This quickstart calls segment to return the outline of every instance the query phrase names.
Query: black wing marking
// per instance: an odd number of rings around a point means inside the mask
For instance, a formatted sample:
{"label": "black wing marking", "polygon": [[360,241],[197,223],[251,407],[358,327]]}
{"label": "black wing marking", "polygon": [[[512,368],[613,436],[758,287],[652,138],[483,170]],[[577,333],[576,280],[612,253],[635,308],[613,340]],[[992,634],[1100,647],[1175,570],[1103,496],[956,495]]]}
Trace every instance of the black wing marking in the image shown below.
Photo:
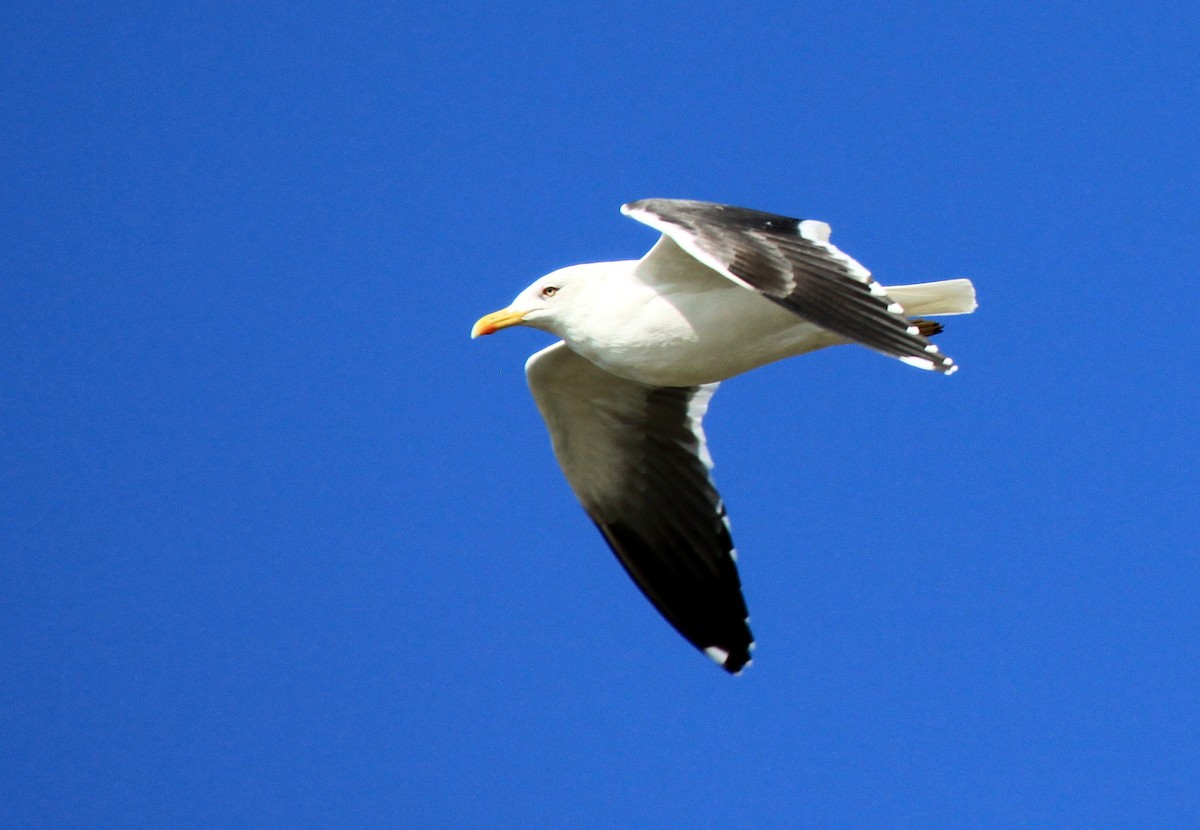
{"label": "black wing marking", "polygon": [[821,326],[851,340],[920,367],[950,374],[958,367],[920,332],[869,271],[828,242],[828,225],[748,209],[698,201],[666,199],[647,199],[623,205],[622,212],[662,232],[703,264]]}
{"label": "black wing marking", "polygon": [[700,423],[716,384],[685,388],[648,386],[611,375],[559,343],[532,356],[526,366],[528,380],[536,402],[548,426],[555,454],[574,492],[632,579],[668,622],[689,641],[733,674],[749,662],[753,642],[723,503],[709,475],[711,464]]}

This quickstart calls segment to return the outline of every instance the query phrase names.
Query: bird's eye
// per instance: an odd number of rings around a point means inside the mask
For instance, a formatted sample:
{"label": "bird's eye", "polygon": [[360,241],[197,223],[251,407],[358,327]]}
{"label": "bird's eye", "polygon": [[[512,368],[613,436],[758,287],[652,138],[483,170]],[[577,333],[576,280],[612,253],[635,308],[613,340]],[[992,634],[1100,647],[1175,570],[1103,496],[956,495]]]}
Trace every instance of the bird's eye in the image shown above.
{"label": "bird's eye", "polygon": [[540,293],[543,298],[549,298],[554,296],[557,292],[559,290],[557,286],[550,285],[543,288]]}

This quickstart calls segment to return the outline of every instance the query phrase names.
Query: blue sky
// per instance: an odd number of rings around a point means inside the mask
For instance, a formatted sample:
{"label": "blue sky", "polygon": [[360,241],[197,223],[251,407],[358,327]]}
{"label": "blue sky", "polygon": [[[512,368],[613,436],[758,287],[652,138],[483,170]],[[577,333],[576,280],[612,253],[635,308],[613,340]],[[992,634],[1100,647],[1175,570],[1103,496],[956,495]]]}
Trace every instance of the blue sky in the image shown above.
{"label": "blue sky", "polygon": [[[1187,3],[767,4],[612,3],[184,6],[8,3],[0,14],[0,276],[0,551],[0,823],[7,827],[1195,827],[1200,820],[1200,573],[1193,279],[1198,224],[1196,7]],[[639,257],[656,236],[616,212],[622,202],[653,195],[721,201],[831,222],[835,241],[887,283],[966,276],[978,285],[980,312],[950,321],[939,343],[963,368],[945,379],[856,348],[836,349],[761,369],[724,385],[706,422],[759,644],[751,669],[731,679],[678,638],[629,583],[562,481],[523,379],[522,361],[548,337],[520,329],[471,343],[469,326],[544,272],[574,262]]]}

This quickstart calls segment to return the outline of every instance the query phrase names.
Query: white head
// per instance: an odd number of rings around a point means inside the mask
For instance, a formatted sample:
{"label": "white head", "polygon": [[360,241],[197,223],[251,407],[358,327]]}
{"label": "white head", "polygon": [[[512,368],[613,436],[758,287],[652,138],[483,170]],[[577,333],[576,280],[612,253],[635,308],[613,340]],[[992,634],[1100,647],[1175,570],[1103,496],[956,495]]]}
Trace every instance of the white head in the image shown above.
{"label": "white head", "polygon": [[583,308],[590,293],[600,285],[606,273],[610,272],[614,263],[594,263],[565,267],[540,278],[518,294],[507,308],[484,316],[475,323],[471,332],[472,338],[493,333],[501,329],[517,325],[523,325],[544,330],[563,336],[561,325],[574,309]]}

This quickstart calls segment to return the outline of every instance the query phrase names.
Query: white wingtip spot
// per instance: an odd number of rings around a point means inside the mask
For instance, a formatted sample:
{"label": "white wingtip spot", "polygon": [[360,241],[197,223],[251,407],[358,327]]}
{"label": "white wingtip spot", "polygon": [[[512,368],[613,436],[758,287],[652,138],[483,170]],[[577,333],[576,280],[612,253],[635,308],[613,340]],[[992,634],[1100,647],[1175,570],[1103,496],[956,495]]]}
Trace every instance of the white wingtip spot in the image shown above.
{"label": "white wingtip spot", "polygon": [[887,292],[886,288],[877,282],[871,282],[869,290],[872,296],[885,296]]}
{"label": "white wingtip spot", "polygon": [[908,365],[927,370],[942,370],[943,374],[951,374],[959,368],[952,359],[942,356],[937,351],[936,347],[929,346],[924,350],[937,356],[938,360],[913,355],[901,356],[897,359]]}
{"label": "white wingtip spot", "polygon": [[888,312],[896,314],[903,314],[904,310],[903,306],[897,302],[893,302],[887,306]]}
{"label": "white wingtip spot", "polygon": [[917,356],[900,356],[899,360],[908,365],[927,370],[931,370],[935,369],[935,364],[929,359]]}
{"label": "white wingtip spot", "polygon": [[916,335],[920,333],[919,327],[915,326],[909,326],[906,330],[908,334],[912,335]]}
{"label": "white wingtip spot", "polygon": [[724,666],[729,657],[729,652],[713,645],[704,649],[704,653],[715,662],[722,666]]}

